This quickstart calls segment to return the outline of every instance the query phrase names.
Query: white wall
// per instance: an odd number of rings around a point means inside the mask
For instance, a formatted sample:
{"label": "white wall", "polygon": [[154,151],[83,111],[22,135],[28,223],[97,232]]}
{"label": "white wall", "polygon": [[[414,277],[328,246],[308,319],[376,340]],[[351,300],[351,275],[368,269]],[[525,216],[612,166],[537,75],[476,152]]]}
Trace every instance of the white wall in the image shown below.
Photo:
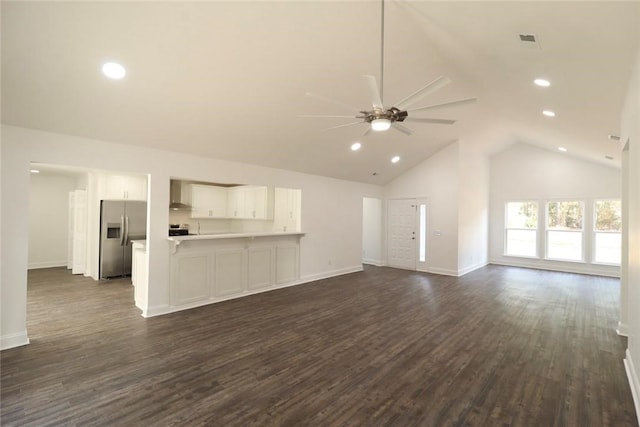
{"label": "white wall", "polygon": [[28,263],[29,269],[62,266],[67,266],[68,234],[68,193],[76,189],[76,180],[72,177],[47,173],[31,174],[29,209],[29,238]]}
{"label": "white wall", "polygon": [[364,197],[363,202],[363,263],[375,265],[379,266],[384,264],[382,256],[382,235],[383,231],[382,226],[382,199]]}
{"label": "white wall", "polygon": [[[394,180],[385,187],[385,199],[416,198],[427,198],[429,202],[428,225],[427,272],[458,276],[458,175],[459,143],[455,142],[447,146],[426,160]],[[441,235],[435,235],[437,231]]]}
{"label": "white wall", "polygon": [[307,281],[362,269],[362,197],[381,197],[382,189],[376,186],[281,170],[187,155],[8,126],[2,126],[1,182],[2,199],[12,201],[2,204],[0,231],[2,235],[1,250],[1,347],[6,348],[27,343],[26,320],[26,274],[28,262],[28,214],[30,183],[29,165],[31,161],[96,169],[149,175],[148,224],[147,242],[149,262],[149,287],[146,315],[162,312],[169,305],[169,247],[167,236],[170,177],[213,182],[247,182],[302,190],[302,231],[307,234],[301,239],[300,258],[301,280]]}
{"label": "white wall", "polygon": [[459,208],[458,219],[458,274],[461,275],[486,265],[488,260],[488,225],[490,170],[489,158],[485,155],[476,151],[472,148],[461,146],[459,161],[459,178],[458,199]]}
{"label": "white wall", "polygon": [[640,379],[638,375],[640,367],[640,123],[640,49],[637,55],[635,64],[628,90],[621,123],[621,139],[623,143],[629,142],[628,165],[629,178],[627,199],[629,216],[628,227],[628,286],[627,292],[620,292],[628,294],[628,348],[625,361],[630,384],[634,394],[634,401],[636,405],[636,412],[640,413],[640,408],[637,400],[640,395]]}
{"label": "white wall", "polygon": [[[621,198],[622,175],[619,169],[581,160],[559,152],[554,152],[526,144],[516,144],[491,158],[491,179],[490,192],[491,196],[490,219],[490,261],[494,263],[584,273],[611,275],[615,276],[619,275],[619,267],[606,266],[587,263],[582,263],[551,261],[504,256],[504,227],[505,205],[506,201],[564,199],[585,199],[589,202],[595,199]],[[591,234],[585,231],[585,249],[587,254],[591,253]],[[585,205],[585,223],[589,224],[591,216],[589,205]]]}

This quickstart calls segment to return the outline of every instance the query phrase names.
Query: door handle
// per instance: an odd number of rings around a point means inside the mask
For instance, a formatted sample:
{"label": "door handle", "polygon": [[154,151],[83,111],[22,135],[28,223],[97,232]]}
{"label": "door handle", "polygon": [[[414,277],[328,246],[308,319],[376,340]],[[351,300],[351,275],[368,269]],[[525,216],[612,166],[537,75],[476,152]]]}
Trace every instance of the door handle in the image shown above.
{"label": "door handle", "polygon": [[125,223],[124,216],[121,216],[120,229],[120,245],[123,246],[124,246],[125,237],[126,233],[125,228]]}
{"label": "door handle", "polygon": [[129,243],[130,242],[129,237],[129,217],[127,216],[125,216],[125,232],[126,230],[125,242],[124,246],[127,246]]}

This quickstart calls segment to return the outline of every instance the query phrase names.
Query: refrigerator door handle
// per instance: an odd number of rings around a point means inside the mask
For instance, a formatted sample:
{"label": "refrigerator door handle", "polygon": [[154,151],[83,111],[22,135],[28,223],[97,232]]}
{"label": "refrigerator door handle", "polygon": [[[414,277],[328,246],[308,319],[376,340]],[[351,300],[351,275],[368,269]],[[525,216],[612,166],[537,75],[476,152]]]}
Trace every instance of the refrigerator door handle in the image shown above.
{"label": "refrigerator door handle", "polygon": [[129,216],[125,216],[125,236],[124,245],[122,246],[126,246],[130,243],[129,228]]}
{"label": "refrigerator door handle", "polygon": [[125,221],[124,216],[121,216],[120,227],[120,245],[123,246],[125,245],[126,233],[125,225]]}

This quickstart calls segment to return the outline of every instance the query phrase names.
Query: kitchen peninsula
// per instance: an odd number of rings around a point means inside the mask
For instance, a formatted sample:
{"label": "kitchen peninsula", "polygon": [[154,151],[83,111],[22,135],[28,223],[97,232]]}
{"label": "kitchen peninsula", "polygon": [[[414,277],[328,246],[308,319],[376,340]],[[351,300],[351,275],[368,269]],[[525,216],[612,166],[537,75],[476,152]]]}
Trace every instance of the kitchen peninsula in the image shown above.
{"label": "kitchen peninsula", "polygon": [[[171,204],[169,214],[171,227],[168,239],[169,245],[169,312],[177,311],[288,286],[299,283],[299,257],[300,239],[305,235],[301,231],[301,190],[278,188],[256,185],[216,184],[175,179],[171,181]],[[175,227],[184,232],[177,235]]]}
{"label": "kitchen peninsula", "polygon": [[170,298],[172,311],[179,310],[261,292],[294,284],[299,280],[299,240],[305,234],[298,232],[261,232],[255,233],[243,232],[169,237],[170,247]]}

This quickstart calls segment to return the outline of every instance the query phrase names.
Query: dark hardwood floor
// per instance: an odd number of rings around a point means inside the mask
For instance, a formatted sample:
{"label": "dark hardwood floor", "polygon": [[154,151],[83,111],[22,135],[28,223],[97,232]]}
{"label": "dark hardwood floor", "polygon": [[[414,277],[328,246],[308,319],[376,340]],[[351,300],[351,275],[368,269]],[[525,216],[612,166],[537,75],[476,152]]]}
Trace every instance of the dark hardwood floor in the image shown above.
{"label": "dark hardwood floor", "polygon": [[489,266],[459,278],[372,267],[362,272],[144,320],[133,304],[133,291],[128,279],[100,283],[70,275],[64,268],[29,271],[28,302],[28,329],[31,345],[1,352],[1,425],[6,426],[199,426],[637,426],[633,402],[622,362],[627,341],[615,334],[619,302],[618,279],[494,266]]}

